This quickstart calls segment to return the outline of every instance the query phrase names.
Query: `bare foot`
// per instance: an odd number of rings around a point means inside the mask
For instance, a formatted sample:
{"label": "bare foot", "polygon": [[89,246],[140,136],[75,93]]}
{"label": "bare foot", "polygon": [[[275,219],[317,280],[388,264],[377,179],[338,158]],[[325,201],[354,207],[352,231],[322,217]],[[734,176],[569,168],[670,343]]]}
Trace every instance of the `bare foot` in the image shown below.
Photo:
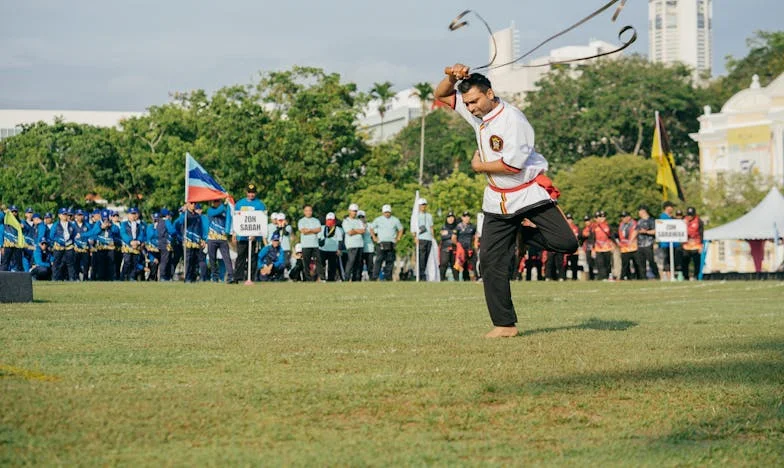
{"label": "bare foot", "polygon": [[518,335],[518,330],[515,325],[508,327],[496,327],[484,336],[487,338],[503,338],[514,337]]}

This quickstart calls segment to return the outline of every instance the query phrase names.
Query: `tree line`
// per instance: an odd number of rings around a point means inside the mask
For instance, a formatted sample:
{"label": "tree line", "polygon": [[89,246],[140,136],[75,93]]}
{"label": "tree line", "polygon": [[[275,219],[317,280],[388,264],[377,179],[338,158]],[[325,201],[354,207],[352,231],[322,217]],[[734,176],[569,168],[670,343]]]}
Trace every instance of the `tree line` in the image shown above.
{"label": "tree line", "polygon": [[[184,155],[188,151],[229,191],[239,197],[248,181],[258,184],[266,205],[295,217],[304,203],[313,204],[317,213],[344,212],[353,201],[371,214],[380,210],[382,204],[391,203],[401,218],[409,211],[418,186],[434,211],[479,211],[484,181],[470,172],[470,159],[476,145],[472,129],[451,111],[440,109],[427,112],[388,141],[373,146],[356,118],[374,98],[382,118],[394,93],[391,82],[376,83],[367,94],[337,74],[311,67],[294,67],[289,70],[261,73],[256,83],[227,86],[210,95],[202,90],[174,94],[168,103],[149,107],[145,115],[124,120],[119,128],[103,128],[60,121],[25,125],[21,133],[0,142],[0,202],[34,206],[39,212],[62,206],[90,206],[92,193],[113,202],[149,210],[181,205],[184,191]],[[696,131],[703,104],[717,108],[733,93],[749,85],[752,73],[760,74],[763,87],[784,70],[784,32],[758,32],[749,42],[749,54],[742,59],[727,58],[728,75],[696,87],[686,66],[654,64],[637,55],[580,66],[578,75],[566,67],[549,73],[521,105],[537,132],[536,148],[551,162],[551,172],[564,191],[563,206],[579,216],[596,209],[619,211],[644,203],[656,206],[661,200],[650,155],[654,111],[661,111],[677,160],[688,186],[689,203],[714,211],[714,219],[720,219],[729,205],[709,201],[718,196],[736,200],[740,189],[744,204],[759,202],[765,191],[744,190],[760,182],[749,175],[741,182],[716,184],[706,197],[698,180],[698,150],[687,134]],[[433,87],[423,82],[414,86],[424,111],[429,109]],[[420,176],[420,155],[424,162]]]}

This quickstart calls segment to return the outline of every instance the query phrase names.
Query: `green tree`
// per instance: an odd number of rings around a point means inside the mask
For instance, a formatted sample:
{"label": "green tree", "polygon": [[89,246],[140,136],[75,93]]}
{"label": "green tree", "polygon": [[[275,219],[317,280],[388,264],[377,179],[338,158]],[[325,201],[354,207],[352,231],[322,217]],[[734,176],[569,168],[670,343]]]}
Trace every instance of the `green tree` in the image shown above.
{"label": "green tree", "polygon": [[[425,120],[427,128],[427,149],[424,160],[423,184],[428,184],[437,178],[444,179],[448,177],[457,169],[464,172],[471,173],[470,160],[476,147],[476,141],[473,129],[456,113],[446,109],[438,109],[427,114]],[[419,157],[421,130],[421,121],[413,121],[394,137],[394,141],[400,146],[403,162],[416,161]]]}
{"label": "green tree", "polygon": [[379,140],[383,141],[384,137],[384,119],[389,101],[393,98],[395,94],[392,90],[393,84],[388,81],[381,83],[374,83],[374,84],[370,91],[371,97],[379,101],[377,109],[381,119],[380,132],[380,136]]}
{"label": "green tree", "polygon": [[579,218],[600,209],[607,211],[610,223],[616,222],[620,213],[625,210],[634,213],[640,204],[648,204],[653,212],[661,203],[661,190],[656,184],[656,164],[651,160],[632,155],[618,155],[610,157],[600,157],[594,156],[583,158],[568,169],[560,171],[553,182],[561,191],[560,204],[564,210]]}
{"label": "green tree", "polygon": [[749,87],[753,75],[759,75],[761,86],[767,86],[784,71],[784,31],[756,31],[754,35],[746,41],[749,51],[745,57],[737,58],[730,56],[726,56],[726,63],[727,75],[714,80],[706,91],[706,97],[707,103],[718,108],[731,97],[738,92]]}
{"label": "green tree", "polygon": [[420,152],[419,175],[418,182],[420,186],[423,184],[423,169],[425,145],[425,119],[427,112],[427,105],[433,98],[434,94],[434,90],[431,84],[426,82],[422,82],[414,85],[415,90],[412,94],[420,100],[421,106],[421,116],[420,123],[421,127],[420,132]]}
{"label": "green tree", "polygon": [[645,156],[650,154],[654,124],[654,112],[659,111],[665,123],[677,163],[696,167],[697,146],[687,135],[698,130],[697,118],[702,112],[699,92],[692,86],[691,72],[686,66],[655,64],[638,55],[614,60],[602,60],[579,68],[578,74],[568,68],[563,68],[548,74],[538,84],[540,89],[528,95],[525,111],[536,132],[536,147],[550,161],[552,172],[559,172],[588,154],[608,156],[626,153]]}
{"label": "green tree", "polygon": [[727,223],[741,217],[761,202],[775,182],[772,177],[765,176],[755,173],[727,173],[712,177],[700,178],[697,174],[686,176],[683,186],[688,205],[696,208],[698,213],[706,222],[709,227],[716,227]]}

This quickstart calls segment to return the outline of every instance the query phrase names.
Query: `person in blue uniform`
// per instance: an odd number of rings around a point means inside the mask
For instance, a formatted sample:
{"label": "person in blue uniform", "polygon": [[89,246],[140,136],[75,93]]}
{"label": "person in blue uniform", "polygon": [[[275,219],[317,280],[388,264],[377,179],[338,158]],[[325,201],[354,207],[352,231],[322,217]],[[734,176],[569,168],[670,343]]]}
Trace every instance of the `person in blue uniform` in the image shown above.
{"label": "person in blue uniform", "polygon": [[156,226],[158,245],[160,252],[159,277],[160,281],[170,281],[172,277],[174,263],[172,261],[175,247],[173,241],[177,232],[171,220],[171,213],[166,207],[160,210],[160,219]]}
{"label": "person in blue uniform", "polygon": [[147,281],[158,281],[159,275],[160,257],[159,240],[157,232],[157,227],[161,220],[160,214],[158,212],[154,212],[152,216],[152,223],[148,223],[146,226],[146,233],[145,254],[147,262]]}
{"label": "person in blue uniform", "polygon": [[228,240],[231,234],[232,216],[228,203],[227,204],[218,199],[211,202],[211,206],[207,211],[207,216],[209,220],[207,237],[208,253],[210,262],[211,278],[214,283],[224,279],[219,277],[219,266],[218,251],[222,255],[220,260],[225,264],[226,276],[225,281],[231,284],[234,280],[234,271],[230,255]]}
{"label": "person in blue uniform", "polygon": [[77,232],[75,225],[68,220],[68,208],[61,208],[57,211],[59,220],[52,225],[49,232],[49,239],[51,240],[53,253],[52,262],[52,278],[56,281],[76,281],[77,279],[75,264],[74,247],[74,243]]}
{"label": "person in blue uniform", "polygon": [[112,211],[110,218],[116,229],[112,231],[114,238],[114,253],[113,257],[114,265],[114,272],[113,276],[115,280],[122,280],[121,270],[123,257],[122,246],[122,240],[120,228],[121,227],[120,214],[116,211]]}
{"label": "person in blue uniform", "polygon": [[18,223],[18,208],[12,204],[8,209],[4,217],[3,224],[0,225],[3,229],[2,247],[3,251],[2,258],[0,262],[0,271],[13,271],[20,272],[24,271],[24,266],[23,261],[25,248],[19,245],[24,243],[24,237],[23,228],[20,239],[20,232],[14,224]]}
{"label": "person in blue uniform", "polygon": [[23,261],[24,271],[29,271],[34,261],[34,253],[37,247],[37,227],[33,218],[34,212],[32,208],[28,207],[25,211],[24,216],[24,220],[21,222],[23,233],[25,240],[25,248],[23,252]]}
{"label": "person in blue uniform", "polygon": [[52,256],[51,252],[48,248],[48,241],[44,239],[39,243],[34,252],[33,263],[30,272],[33,278],[40,281],[47,281],[52,279]]}
{"label": "person in blue uniform", "polygon": [[207,259],[207,242],[209,230],[209,220],[202,207],[201,203],[195,203],[194,210],[201,218],[201,241],[200,245],[203,247],[198,250],[198,261],[199,259],[198,268],[200,281],[209,281]]}
{"label": "person in blue uniform", "polygon": [[51,240],[49,239],[49,235],[50,229],[53,224],[53,213],[47,212],[43,217],[43,222],[38,225],[38,233],[36,241],[39,244],[42,240],[46,240],[49,246],[51,246]]}
{"label": "person in blue uniform", "polygon": [[194,203],[187,203],[183,212],[176,223],[185,228],[182,233],[186,251],[185,264],[186,262],[185,282],[194,282],[198,280],[200,256],[200,252],[206,244],[203,239],[204,231],[202,224],[202,218],[200,214],[196,212]]}
{"label": "person in blue uniform", "polygon": [[119,235],[119,228],[111,220],[111,211],[106,209],[101,211],[99,220],[95,223],[97,230],[93,235],[95,253],[93,265],[94,271],[94,279],[97,281],[112,281],[116,279],[115,275],[114,260],[115,252],[114,241],[115,237]]}
{"label": "person in blue uniform", "polygon": [[257,269],[260,281],[280,281],[284,279],[285,265],[285,256],[280,244],[280,234],[275,231],[269,239],[269,244],[262,249],[258,257]]}
{"label": "person in blue uniform", "polygon": [[86,212],[81,209],[77,209],[75,213],[75,219],[74,223],[77,230],[77,234],[74,243],[74,253],[77,278],[86,281],[89,279],[90,258],[90,250],[89,239],[91,228],[90,224],[85,220]]}
{"label": "person in blue uniform", "polygon": [[123,256],[121,274],[121,280],[126,281],[130,280],[135,281],[139,275],[137,266],[142,260],[142,253],[145,240],[146,230],[144,224],[139,219],[139,210],[133,206],[128,212],[128,219],[120,224],[120,234],[122,241],[122,252]]}
{"label": "person in blue uniform", "polygon": [[[239,278],[245,277],[248,273],[248,268],[252,266],[255,262],[258,244],[262,242],[262,238],[249,238],[245,236],[240,236],[234,235],[234,239],[237,249],[237,259],[235,267],[235,282]],[[252,183],[247,186],[246,193],[246,198],[238,201],[235,205],[235,211],[266,211],[266,207],[264,203],[256,198],[257,187]],[[248,263],[248,249],[250,248],[251,240],[253,244],[250,257],[250,266]]]}

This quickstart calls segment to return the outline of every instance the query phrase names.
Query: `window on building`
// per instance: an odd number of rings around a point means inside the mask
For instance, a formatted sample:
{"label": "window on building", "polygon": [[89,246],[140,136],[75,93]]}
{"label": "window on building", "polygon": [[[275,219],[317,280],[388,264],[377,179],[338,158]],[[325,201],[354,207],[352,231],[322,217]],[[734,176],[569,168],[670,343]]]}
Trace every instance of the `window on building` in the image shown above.
{"label": "window on building", "polygon": [[723,262],[726,261],[726,241],[719,241],[718,244],[718,258],[719,262]]}

